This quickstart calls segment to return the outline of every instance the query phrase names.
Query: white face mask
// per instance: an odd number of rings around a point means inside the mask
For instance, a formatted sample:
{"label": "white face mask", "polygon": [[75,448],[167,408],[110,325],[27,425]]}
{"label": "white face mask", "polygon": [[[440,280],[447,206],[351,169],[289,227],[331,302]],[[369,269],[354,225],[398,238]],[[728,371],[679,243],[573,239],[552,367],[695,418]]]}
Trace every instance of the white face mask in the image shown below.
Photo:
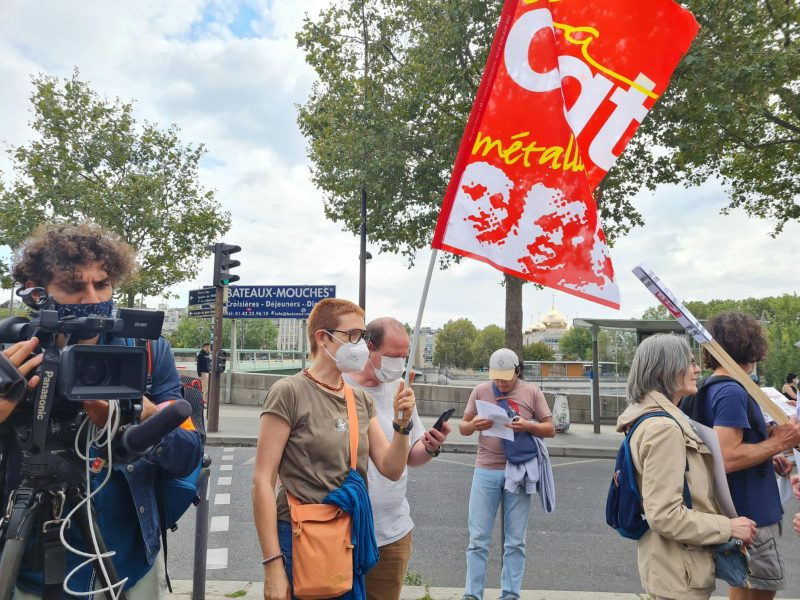
{"label": "white face mask", "polygon": [[363,339],[356,343],[344,342],[332,335],[331,337],[341,344],[333,356],[323,346],[323,349],[335,362],[337,368],[343,373],[353,373],[362,371],[366,364],[369,357],[369,350],[366,343]]}
{"label": "white face mask", "polygon": [[381,354],[381,367],[377,368],[370,362],[373,368],[376,378],[383,383],[389,383],[397,380],[401,378],[405,369],[405,358],[401,357],[386,357]]}

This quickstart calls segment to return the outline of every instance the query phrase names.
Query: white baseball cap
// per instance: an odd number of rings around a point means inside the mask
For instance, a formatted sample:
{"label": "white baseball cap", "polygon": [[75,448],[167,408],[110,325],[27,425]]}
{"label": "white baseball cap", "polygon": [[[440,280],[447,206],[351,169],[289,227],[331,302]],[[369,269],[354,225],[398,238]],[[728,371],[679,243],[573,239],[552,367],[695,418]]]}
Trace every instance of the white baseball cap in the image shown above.
{"label": "white baseball cap", "polygon": [[519,366],[519,360],[516,353],[507,348],[500,348],[491,355],[489,363],[489,379],[510,380],[514,378],[516,368]]}

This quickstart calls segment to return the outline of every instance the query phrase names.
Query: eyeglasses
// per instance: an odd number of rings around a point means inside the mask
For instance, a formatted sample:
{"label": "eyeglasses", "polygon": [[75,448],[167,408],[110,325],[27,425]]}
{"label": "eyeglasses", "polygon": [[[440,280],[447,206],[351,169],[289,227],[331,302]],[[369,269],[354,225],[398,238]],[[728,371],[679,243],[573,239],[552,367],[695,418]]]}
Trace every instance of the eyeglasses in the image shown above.
{"label": "eyeglasses", "polygon": [[330,329],[324,330],[330,334],[335,332],[340,333],[347,335],[350,343],[355,344],[362,340],[369,341],[370,337],[370,333],[364,329],[353,329],[346,331]]}
{"label": "eyeglasses", "polygon": [[697,366],[696,359],[693,357],[692,356],[690,363],[691,366]]}

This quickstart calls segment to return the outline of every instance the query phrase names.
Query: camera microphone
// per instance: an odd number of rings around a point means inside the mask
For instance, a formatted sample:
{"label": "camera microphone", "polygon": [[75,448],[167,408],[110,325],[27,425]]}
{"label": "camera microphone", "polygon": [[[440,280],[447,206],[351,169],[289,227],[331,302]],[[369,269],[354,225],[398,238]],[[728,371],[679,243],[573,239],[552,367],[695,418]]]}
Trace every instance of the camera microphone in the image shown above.
{"label": "camera microphone", "polygon": [[121,444],[125,451],[131,454],[138,455],[145,454],[152,446],[156,444],[166,435],[181,425],[192,413],[191,405],[183,399],[174,401],[154,415],[141,423],[127,427],[121,434]]}

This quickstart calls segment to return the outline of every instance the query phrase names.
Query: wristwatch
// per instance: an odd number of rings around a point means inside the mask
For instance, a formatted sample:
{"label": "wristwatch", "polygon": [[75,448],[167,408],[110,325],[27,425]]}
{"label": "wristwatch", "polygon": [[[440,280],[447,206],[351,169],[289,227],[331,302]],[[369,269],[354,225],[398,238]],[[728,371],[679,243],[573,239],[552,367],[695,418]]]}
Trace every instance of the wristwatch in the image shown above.
{"label": "wristwatch", "polygon": [[397,422],[393,421],[392,424],[394,431],[395,431],[403,435],[408,435],[413,427],[413,420],[409,420],[408,424],[404,427],[401,427]]}

